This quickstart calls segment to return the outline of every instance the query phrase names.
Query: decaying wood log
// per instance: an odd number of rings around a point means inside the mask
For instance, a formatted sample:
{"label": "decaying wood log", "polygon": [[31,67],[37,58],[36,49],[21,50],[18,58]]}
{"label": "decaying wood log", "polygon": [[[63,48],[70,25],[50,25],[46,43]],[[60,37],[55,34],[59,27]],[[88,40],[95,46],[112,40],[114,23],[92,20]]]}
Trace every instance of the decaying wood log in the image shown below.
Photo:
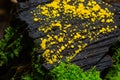
{"label": "decaying wood log", "polygon": [[[60,2],[64,4],[59,5],[57,1],[51,0],[38,0],[32,1],[34,0],[29,0],[25,3],[23,2],[19,3],[20,7],[20,9],[18,15],[20,19],[26,21],[27,25],[28,23],[28,28],[29,36],[33,38],[35,43],[38,47],[38,51],[36,51],[38,55],[41,55],[42,60],[43,60],[41,64],[47,69],[49,69],[53,68],[53,66],[57,65],[59,61],[65,61],[67,57],[71,62],[72,63],[77,65],[81,67],[86,70],[92,67],[92,66],[96,66],[97,69],[102,71],[106,68],[110,67],[112,64],[112,60],[108,53],[107,52],[109,51],[109,47],[115,42],[116,42],[119,35],[120,20],[120,16],[119,12],[120,10],[120,6],[119,6],[115,4],[110,5],[101,1],[102,0],[95,0],[97,1],[92,0],[95,4],[92,3],[88,0],[83,1],[85,2],[76,2],[80,0],[75,1],[71,0],[69,1],[71,2],[64,2]],[[74,8],[77,9],[76,6],[79,7],[80,4],[82,8],[77,8],[79,12],[80,9],[82,10],[78,13],[76,13],[77,10],[74,10]],[[94,9],[93,10],[90,14],[88,14],[90,9],[91,11],[91,5]],[[95,21],[93,17],[99,15],[97,19]],[[53,13],[58,13],[57,18]],[[104,18],[98,19],[101,15]],[[85,17],[85,13],[86,14],[90,15]],[[110,16],[108,20],[106,16]],[[50,4],[53,4],[57,6],[53,6]],[[99,14],[101,8],[102,13],[100,13]],[[100,8],[99,11],[96,7]],[[61,5],[65,7],[58,7],[61,6]],[[82,11],[83,9],[83,13],[82,15]],[[66,28],[66,24],[68,25]],[[98,5],[95,7],[93,6]],[[90,16],[92,15],[94,15],[95,16]],[[56,22],[53,21],[57,20],[56,21]],[[78,54],[73,54],[76,53]],[[55,58],[57,57],[58,59]]]}

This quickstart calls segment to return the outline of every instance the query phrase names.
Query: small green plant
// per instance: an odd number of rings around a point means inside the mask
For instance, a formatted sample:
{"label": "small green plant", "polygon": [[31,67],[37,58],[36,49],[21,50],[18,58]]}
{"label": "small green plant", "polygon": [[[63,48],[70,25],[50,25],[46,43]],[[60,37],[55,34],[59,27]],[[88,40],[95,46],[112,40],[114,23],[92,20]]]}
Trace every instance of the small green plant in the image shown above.
{"label": "small green plant", "polygon": [[109,70],[108,74],[106,75],[105,79],[110,80],[120,80],[120,46],[117,46],[116,44],[115,48],[113,48],[115,51],[114,55],[112,57],[113,61],[113,65]]}
{"label": "small green plant", "polygon": [[0,40],[0,66],[1,66],[7,62],[11,57],[12,60],[12,58],[20,56],[19,55],[19,51],[20,53],[22,46],[21,48],[20,42],[21,44],[22,35],[18,36],[15,40],[12,40],[13,37],[17,31],[18,30],[13,29],[12,27],[8,27],[5,31],[5,33],[4,38]]}
{"label": "small green plant", "polygon": [[87,70],[89,71],[84,71],[77,66],[73,64],[69,63],[65,63],[61,62],[58,66],[51,70],[49,74],[52,78],[52,80],[101,80],[100,76],[100,72],[95,70],[96,69]]}
{"label": "small green plant", "polygon": [[48,80],[46,79],[47,73],[42,69],[42,65],[40,63],[40,55],[35,56],[34,50],[35,52],[36,48],[34,48],[32,54],[32,70],[29,74],[29,72],[24,74],[21,76],[21,80]]}
{"label": "small green plant", "polygon": [[105,78],[105,79],[110,80],[120,80],[120,64],[116,64],[112,66],[112,69],[111,67],[106,77]]}
{"label": "small green plant", "polygon": [[114,49],[115,51],[114,55],[112,57],[115,64],[119,64],[120,62],[120,47],[118,46],[117,45]]}
{"label": "small green plant", "polygon": [[24,75],[20,78],[23,80],[33,80],[33,79],[30,74],[25,74],[27,75]]}

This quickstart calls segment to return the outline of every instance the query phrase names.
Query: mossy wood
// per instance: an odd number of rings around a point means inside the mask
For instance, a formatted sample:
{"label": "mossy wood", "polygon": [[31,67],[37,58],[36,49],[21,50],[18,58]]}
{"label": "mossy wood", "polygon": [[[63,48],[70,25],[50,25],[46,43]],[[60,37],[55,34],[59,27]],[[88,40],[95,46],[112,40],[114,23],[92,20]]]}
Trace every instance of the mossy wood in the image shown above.
{"label": "mossy wood", "polygon": [[61,61],[65,61],[66,59],[71,61],[71,63],[74,63],[85,69],[85,70],[91,68],[91,67],[96,65],[97,69],[102,71],[106,68],[111,67],[112,63],[111,57],[106,53],[108,52],[111,45],[112,44],[117,41],[117,40],[119,33],[120,20],[120,16],[119,12],[120,12],[119,8],[120,7],[115,4],[111,5],[101,1],[102,0],[29,0],[26,2],[22,2],[18,4],[20,4],[20,8],[19,13],[18,15],[20,19],[25,21],[28,25],[28,28],[29,36],[33,38],[36,45],[38,46],[37,55],[41,55],[42,61],[40,64],[44,64],[43,65],[46,69],[50,69],[55,65],[56,65]]}

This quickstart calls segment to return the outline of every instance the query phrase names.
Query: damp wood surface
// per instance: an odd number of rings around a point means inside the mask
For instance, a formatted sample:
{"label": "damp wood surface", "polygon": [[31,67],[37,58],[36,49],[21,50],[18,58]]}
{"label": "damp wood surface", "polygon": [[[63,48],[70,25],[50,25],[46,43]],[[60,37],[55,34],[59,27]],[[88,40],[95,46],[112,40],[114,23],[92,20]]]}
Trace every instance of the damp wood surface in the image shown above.
{"label": "damp wood surface", "polygon": [[[42,56],[43,54],[48,55],[44,53],[49,53],[50,50],[46,50],[49,49],[55,49],[57,53],[57,46],[63,45],[66,44],[67,41],[68,43],[67,38],[69,41],[69,37],[72,40],[71,34],[75,34],[78,35],[73,38],[77,40],[74,41],[74,45],[75,46],[71,45],[72,48],[63,50],[61,58],[61,61],[65,61],[65,59],[69,56],[73,64],[76,64],[85,69],[88,69],[92,67],[90,66],[95,66],[96,64],[97,69],[102,71],[103,70],[106,68],[110,67],[112,64],[112,60],[109,54],[108,53],[110,46],[117,41],[119,34],[119,29],[120,25],[119,20],[120,22],[119,6],[114,4],[111,6],[108,5],[110,4],[100,2],[99,6],[104,9],[104,8],[108,8],[109,11],[115,15],[109,20],[105,22],[104,19],[102,21],[96,20],[94,21],[91,17],[91,20],[85,19],[73,18],[73,20],[69,18],[67,17],[62,21],[61,21],[63,24],[60,24],[59,23],[59,22],[56,24],[53,23],[52,25],[57,25],[59,28],[53,28],[50,25],[51,30],[50,28],[51,31],[47,30],[48,29],[43,26],[47,25],[49,29],[50,22],[47,22],[47,20],[53,21],[58,19],[58,20],[62,19],[62,15],[63,16],[69,15],[68,16],[70,15],[68,14],[64,15],[64,12],[60,14],[60,17],[56,17],[56,16],[57,15],[53,16],[57,18],[52,18],[50,15],[46,14],[45,15],[47,16],[42,16],[45,14],[43,14],[38,10],[36,9],[46,8],[49,9],[49,8],[43,6],[52,6],[50,5],[46,5],[50,3],[52,4],[52,2],[51,0],[39,1],[35,0],[37,1],[28,1],[28,4],[30,4],[30,6],[25,3],[20,3],[20,13],[17,15],[21,18],[19,19],[26,21],[27,25],[28,23],[28,28],[29,36],[33,38],[36,45],[38,45],[38,54]],[[58,32],[64,32],[62,29],[65,29],[64,27],[61,28],[60,26],[60,25],[64,26],[64,21],[68,18],[70,20],[67,22],[72,24],[72,25],[69,29],[65,31],[66,32],[67,32],[69,36],[67,36],[66,40],[64,43],[62,37],[59,37],[58,42],[61,42],[57,44],[56,43],[56,42],[51,43],[51,45],[54,44],[51,48],[47,47],[46,47],[49,43],[46,44],[47,40],[47,36],[50,39],[54,37],[55,38],[57,39],[57,36],[55,37],[54,34],[56,35],[60,33]],[[58,64],[56,59],[53,60],[56,62],[52,62],[47,59],[43,56],[43,63],[42,61],[43,66],[47,69],[49,69],[53,68],[53,66]],[[82,50],[75,55],[71,53],[73,52],[74,53],[76,49],[77,51],[78,42],[79,41],[80,41],[84,43]],[[87,31],[85,30],[83,33],[79,31],[84,31],[82,30],[87,29],[90,31],[92,36],[88,38],[89,34],[85,33]],[[81,38],[76,39],[78,38],[76,37],[81,35],[77,34],[77,32],[85,36],[81,36]],[[90,22],[89,27],[85,27],[85,24]],[[76,27],[76,30],[72,32],[69,32],[69,30],[74,30],[74,27]],[[97,36],[96,35],[99,30],[101,34]],[[97,0],[96,2],[98,3],[102,0]],[[87,4],[87,0],[86,0],[85,5]],[[111,27],[111,26],[116,26],[112,28]],[[94,2],[95,2],[94,0],[90,0]],[[111,19],[115,20],[113,21],[113,23]],[[72,54],[73,56],[71,57],[70,55]],[[94,27],[94,26],[98,26],[99,27]],[[64,46],[61,48],[64,49]],[[81,4],[83,3],[85,2],[81,2]],[[75,13],[76,15],[74,16],[77,16],[77,14]],[[59,30],[60,27],[61,29],[62,30]],[[54,54],[53,55],[50,54],[52,57]],[[71,8],[68,9],[72,10]],[[64,33],[60,34],[63,35]],[[50,8],[51,9],[55,7]],[[103,27],[103,28],[100,27],[104,26]],[[57,41],[55,40],[53,40],[53,41]],[[82,44],[83,43],[79,44],[82,45]],[[57,57],[55,56],[54,56],[55,58]],[[81,1],[83,0],[79,0]],[[63,9],[65,9],[64,7]],[[81,16],[80,18],[82,18]],[[77,28],[76,26],[77,24]],[[50,56],[49,58],[51,58]],[[36,7],[37,5],[37,8]],[[44,13],[44,10],[43,11]],[[52,53],[52,50],[51,51]],[[52,63],[54,64],[51,64]]]}

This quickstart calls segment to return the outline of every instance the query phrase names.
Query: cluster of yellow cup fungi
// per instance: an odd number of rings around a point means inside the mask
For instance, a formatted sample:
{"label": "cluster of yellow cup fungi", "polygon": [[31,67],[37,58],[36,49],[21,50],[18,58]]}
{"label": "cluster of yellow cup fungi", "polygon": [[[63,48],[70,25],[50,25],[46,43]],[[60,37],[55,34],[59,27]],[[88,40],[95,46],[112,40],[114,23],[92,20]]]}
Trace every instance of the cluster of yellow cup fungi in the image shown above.
{"label": "cluster of yellow cup fungi", "polygon": [[[40,27],[37,30],[45,34],[45,36],[39,38],[41,42],[40,45],[40,47],[43,52],[42,56],[48,64],[52,64],[55,62],[57,62],[63,58],[73,59],[76,55],[80,53],[88,44],[89,43],[84,40],[93,41],[94,41],[98,39],[99,35],[103,35],[107,33],[109,33],[113,31],[118,27],[116,26],[104,25],[104,23],[109,24],[113,23],[114,25],[114,21],[113,19],[114,13],[110,12],[108,8],[103,8],[99,5],[102,4],[104,4],[103,3],[108,6],[111,6],[109,5],[104,3],[105,2],[98,3],[94,0],[88,0],[87,4],[85,1],[86,0],[53,0],[51,3],[43,4],[38,5],[35,10],[31,11],[31,14],[33,14],[33,18],[34,22],[36,22],[40,23]],[[99,22],[99,25],[95,25],[98,24]]]}

